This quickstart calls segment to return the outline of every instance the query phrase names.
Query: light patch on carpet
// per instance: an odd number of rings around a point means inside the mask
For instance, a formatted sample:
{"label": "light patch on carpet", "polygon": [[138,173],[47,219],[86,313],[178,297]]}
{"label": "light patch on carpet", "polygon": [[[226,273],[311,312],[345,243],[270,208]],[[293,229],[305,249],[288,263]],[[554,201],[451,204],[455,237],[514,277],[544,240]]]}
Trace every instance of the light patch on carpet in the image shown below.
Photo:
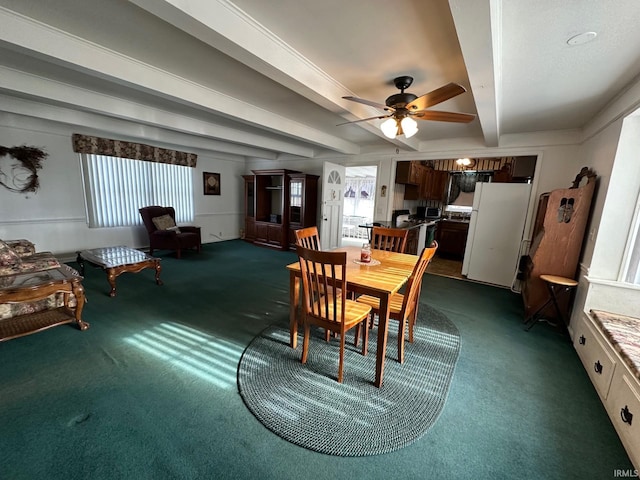
{"label": "light patch on carpet", "polygon": [[228,341],[183,325],[171,322],[167,322],[125,338],[125,342],[157,358],[224,389],[235,388],[237,365],[243,351],[242,347]]}

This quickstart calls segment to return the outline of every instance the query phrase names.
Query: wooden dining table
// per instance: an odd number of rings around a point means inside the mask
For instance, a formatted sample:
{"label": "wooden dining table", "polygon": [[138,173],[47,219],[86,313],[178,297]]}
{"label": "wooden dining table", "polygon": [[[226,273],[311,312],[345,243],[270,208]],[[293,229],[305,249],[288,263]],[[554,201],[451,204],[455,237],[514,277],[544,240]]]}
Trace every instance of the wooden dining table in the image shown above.
{"label": "wooden dining table", "polygon": [[[384,367],[389,320],[389,301],[391,296],[399,291],[409,278],[419,257],[415,255],[397,253],[373,249],[371,253],[372,261],[369,265],[360,263],[360,247],[342,247],[331,251],[342,252],[347,252],[347,263],[346,274],[347,288],[350,292],[374,296],[380,299],[380,307],[377,342],[375,386],[382,387]],[[290,346],[296,349],[299,318],[300,292],[301,279],[299,261],[286,266],[290,273]]]}

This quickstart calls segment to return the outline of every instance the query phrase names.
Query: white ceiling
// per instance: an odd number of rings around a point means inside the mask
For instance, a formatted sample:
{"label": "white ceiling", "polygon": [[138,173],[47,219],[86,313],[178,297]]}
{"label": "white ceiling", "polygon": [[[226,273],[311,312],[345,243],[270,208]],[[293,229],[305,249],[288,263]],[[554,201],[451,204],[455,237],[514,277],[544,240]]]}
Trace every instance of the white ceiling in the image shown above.
{"label": "white ceiling", "polygon": [[[249,0],[55,0],[0,0],[0,111],[49,118],[89,130],[94,121],[116,118],[139,126],[119,133],[139,137],[154,129],[175,143],[190,134],[189,145],[210,150],[263,158],[365,153],[384,149],[425,150],[431,142],[446,139],[475,142],[490,147],[500,146],[508,134],[580,129],[611,100],[635,81],[640,73],[640,2],[636,0],[535,0]],[[409,92],[421,95],[453,81],[463,85],[469,91],[431,108],[477,114],[477,119],[468,124],[420,121],[418,134],[410,139],[387,140],[378,129],[380,120],[337,126],[341,122],[380,115],[382,110],[341,99],[348,94],[381,103],[397,91],[391,81],[400,74],[415,77]],[[597,32],[595,41],[571,47],[566,40],[587,30]]]}

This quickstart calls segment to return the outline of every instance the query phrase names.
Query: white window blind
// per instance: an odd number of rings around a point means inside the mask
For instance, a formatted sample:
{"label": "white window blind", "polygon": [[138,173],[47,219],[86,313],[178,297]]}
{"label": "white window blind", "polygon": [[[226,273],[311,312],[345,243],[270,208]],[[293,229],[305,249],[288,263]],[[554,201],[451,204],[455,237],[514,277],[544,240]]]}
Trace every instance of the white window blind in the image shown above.
{"label": "white window blind", "polygon": [[192,171],[191,167],[170,164],[144,161],[101,155],[81,154],[87,216],[90,228],[137,225],[142,223],[138,208],[155,205],[175,207],[177,223],[192,223],[194,218]]}

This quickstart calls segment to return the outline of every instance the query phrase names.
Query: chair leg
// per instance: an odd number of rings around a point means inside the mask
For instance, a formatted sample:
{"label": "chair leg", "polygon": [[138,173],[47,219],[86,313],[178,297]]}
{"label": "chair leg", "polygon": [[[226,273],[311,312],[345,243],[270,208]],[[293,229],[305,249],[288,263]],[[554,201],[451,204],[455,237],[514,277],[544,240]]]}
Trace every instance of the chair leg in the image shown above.
{"label": "chair leg", "polygon": [[338,375],[338,382],[342,384],[343,378],[344,355],[345,353],[345,338],[346,336],[344,332],[341,334],[340,343],[339,368]]}
{"label": "chair leg", "polygon": [[363,339],[368,339],[369,324],[372,313],[370,313],[365,320],[357,325],[356,328],[354,338],[354,345],[356,348],[358,347],[360,334],[362,331],[363,335]]}
{"label": "chair leg", "polygon": [[310,331],[310,325],[306,323],[305,322],[304,327],[303,347],[302,354],[301,363],[304,364],[307,362],[308,352],[309,341]]}
{"label": "chair leg", "polygon": [[409,326],[408,324],[409,332],[409,341],[410,343],[414,343],[414,327],[416,322],[417,316],[417,310],[414,310],[414,311],[409,320]]}
{"label": "chair leg", "polygon": [[404,363],[404,341],[406,325],[406,319],[399,319],[398,342],[398,359],[399,363]]}
{"label": "chair leg", "polygon": [[[362,327],[363,344],[362,349],[362,355],[365,356],[367,355],[368,345],[368,335],[369,331],[368,324],[368,318],[358,325],[358,328]],[[357,331],[356,333],[356,339],[357,337]]]}
{"label": "chair leg", "polygon": [[179,247],[176,252],[177,259],[181,259],[181,250]]}

